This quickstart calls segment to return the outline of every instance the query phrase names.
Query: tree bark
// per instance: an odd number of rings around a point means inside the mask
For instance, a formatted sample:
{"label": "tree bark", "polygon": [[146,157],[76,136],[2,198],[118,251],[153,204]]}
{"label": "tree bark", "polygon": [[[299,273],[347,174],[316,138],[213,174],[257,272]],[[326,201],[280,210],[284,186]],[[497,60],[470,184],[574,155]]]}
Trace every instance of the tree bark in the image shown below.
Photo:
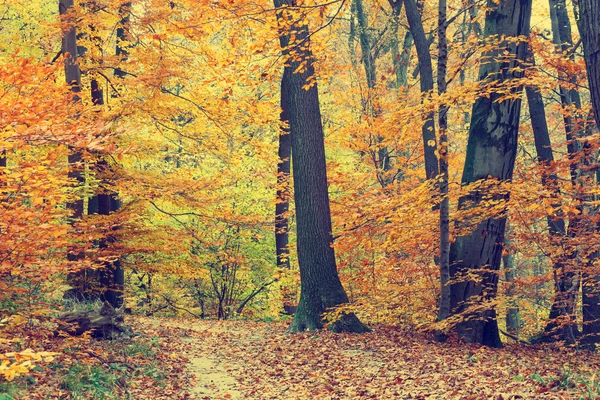
{"label": "tree bark", "polygon": [[275,228],[276,248],[277,266],[280,268],[290,269],[289,250],[289,219],[288,215],[289,211],[289,198],[290,196],[289,189],[291,160],[291,137],[289,129],[289,105],[286,104],[288,97],[286,83],[282,79],[281,92],[281,131],[279,136],[278,153],[277,186],[275,218]]}
{"label": "tree bark", "polygon": [[[501,215],[481,221],[470,234],[458,237],[451,247],[450,261],[451,287],[451,313],[463,316],[454,328],[463,340],[495,347],[502,347],[494,307],[485,304],[496,297],[498,277],[503,247],[506,218]],[[521,101],[520,96],[521,88],[513,88],[515,98],[498,101],[501,95],[495,91],[483,95],[476,100],[472,110],[472,116],[462,181],[464,185],[479,181],[508,181],[512,179],[517,147]],[[485,38],[499,37],[514,38],[529,35],[532,0],[506,0],[498,4],[493,0],[489,0],[484,33]],[[518,67],[527,55],[527,43],[506,40],[482,56],[487,61],[480,66],[479,79],[484,85],[494,81],[498,84],[523,77]],[[477,207],[486,193],[481,190],[474,190],[459,199],[459,208]],[[497,200],[508,201],[508,196],[498,196]]]}
{"label": "tree bark", "polygon": [[[328,192],[324,139],[317,85],[315,79],[314,60],[310,47],[310,38],[307,25],[301,22],[293,22],[286,8],[296,6],[295,0],[274,0],[278,21],[282,31],[280,37],[282,52],[286,60],[282,81],[288,97],[281,102],[288,106],[289,124],[293,157],[294,191],[297,224],[297,247],[301,281],[301,294],[298,308],[289,330],[291,332],[320,329],[325,325],[321,314],[330,308],[347,303],[348,298],[338,276],[334,251],[332,247],[332,230]],[[353,314],[345,314],[338,322],[328,325],[331,330],[338,331],[364,332],[369,329]],[[295,40],[291,42],[289,30],[295,31]]]}
{"label": "tree bark", "polygon": [[[448,114],[449,108],[445,105],[441,105],[439,111],[439,131],[440,135],[439,154],[439,170],[441,177],[439,188],[442,200],[439,207],[440,217],[439,223],[440,233],[440,258],[439,262],[440,280],[440,297],[438,317],[438,321],[445,320],[450,314],[450,231],[448,190],[449,178],[448,151],[448,137],[447,133],[448,125]],[[446,92],[447,86],[446,76],[447,72],[448,47],[447,36],[447,4],[446,0],[439,0],[438,21],[438,69],[437,74],[438,92],[441,96]],[[445,335],[441,331],[437,331],[435,337],[439,340],[445,339]]]}
{"label": "tree bark", "polygon": [[[125,280],[124,271],[122,267],[120,258],[117,258],[113,261],[104,263],[104,266],[100,276],[100,280],[103,290],[101,299],[109,303],[115,308],[123,306],[123,295]],[[127,34],[130,16],[131,2],[126,2],[121,5],[119,11],[121,18],[116,33],[117,41],[115,52],[117,56],[120,56],[120,62],[126,61],[129,54],[126,48],[126,44],[128,39]],[[121,202],[118,197],[118,193],[111,191],[98,195],[98,213],[101,215],[109,215],[114,212],[118,211],[121,207]],[[113,171],[113,167],[106,161],[100,161],[97,166],[101,174],[105,176]],[[103,240],[100,245],[101,248],[107,248],[116,241],[114,234],[110,233]],[[117,78],[124,78],[125,74],[120,68],[116,68],[114,74]],[[100,90],[97,104],[104,104],[104,98]],[[119,227],[112,227],[111,230],[116,231]]]}
{"label": "tree bark", "polygon": [[[431,56],[429,50],[429,44],[424,31],[421,14],[416,0],[404,0],[405,10],[417,53],[420,70],[420,84],[422,96],[430,96],[434,88],[433,71]],[[422,133],[424,148],[425,170],[427,179],[434,179],[439,173],[439,169],[438,160],[436,155],[437,145],[435,130],[434,113],[430,112],[425,117],[425,121],[422,128]]]}
{"label": "tree bark", "polygon": [[[508,333],[516,337],[518,337],[521,325],[519,308],[515,301],[511,299],[515,294],[514,280],[517,276],[514,261],[514,255],[511,253],[503,255],[502,260],[505,278],[507,285],[505,294],[508,299],[508,306],[506,312],[506,326]],[[505,245],[509,244],[508,240],[505,240]]]}
{"label": "tree bark", "polygon": [[402,49],[400,49],[398,40],[400,21],[400,16],[403,0],[389,0],[392,10],[392,27],[391,54],[396,79],[395,86],[398,89],[406,87],[408,83],[408,67],[410,63],[410,57],[413,44],[413,39],[410,30],[407,30],[404,36]]}
{"label": "tree bark", "polygon": [[[590,92],[596,125],[600,127],[600,3],[596,0],[579,0],[575,5],[576,16],[583,45]],[[582,280],[583,326],[584,340],[591,342],[600,342],[600,296],[598,275],[585,273]]]}
{"label": "tree bark", "polygon": [[[65,82],[71,87],[73,105],[81,102],[80,91],[81,93],[81,73],[78,65],[77,34],[75,26],[63,32],[61,49],[64,59]],[[75,186],[80,188],[84,183],[84,178],[81,172],[82,156],[81,152],[77,149],[69,146],[68,165],[69,165],[68,174],[69,179],[74,182]],[[85,271],[72,272],[68,276],[68,281],[73,288],[65,293],[65,297],[74,297],[80,299],[84,299],[88,284]],[[84,210],[84,202],[83,198],[79,198],[66,204],[67,208],[70,212],[70,223],[72,224],[83,216]],[[68,21],[67,15],[72,11],[74,4],[74,0],[59,0],[59,13],[63,21]],[[75,246],[71,246],[67,251],[67,261],[74,263],[81,259],[83,255]]]}

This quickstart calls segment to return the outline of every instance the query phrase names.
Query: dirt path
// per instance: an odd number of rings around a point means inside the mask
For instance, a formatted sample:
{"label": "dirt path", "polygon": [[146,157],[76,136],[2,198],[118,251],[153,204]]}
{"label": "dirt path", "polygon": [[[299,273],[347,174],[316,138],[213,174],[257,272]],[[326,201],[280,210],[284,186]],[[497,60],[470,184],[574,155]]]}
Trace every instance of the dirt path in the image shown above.
{"label": "dirt path", "polygon": [[234,340],[237,345],[255,343],[263,339],[256,331],[241,330],[235,322],[211,321],[200,321],[186,324],[182,326],[177,320],[173,321],[162,321],[163,324],[189,330],[189,336],[184,339],[190,346],[190,353],[188,370],[192,373],[195,378],[193,386],[189,391],[198,400],[216,400],[220,399],[239,400],[247,399],[240,389],[240,383],[233,377],[231,370],[243,369],[240,359],[231,358],[226,360],[216,357],[213,346],[221,341],[224,346],[230,340]]}
{"label": "dirt path", "polygon": [[237,390],[238,383],[227,371],[225,367],[211,358],[204,356],[198,356],[190,359],[190,370],[196,378],[196,385],[191,389],[191,393],[201,400],[226,398],[235,400],[244,398],[241,392]]}

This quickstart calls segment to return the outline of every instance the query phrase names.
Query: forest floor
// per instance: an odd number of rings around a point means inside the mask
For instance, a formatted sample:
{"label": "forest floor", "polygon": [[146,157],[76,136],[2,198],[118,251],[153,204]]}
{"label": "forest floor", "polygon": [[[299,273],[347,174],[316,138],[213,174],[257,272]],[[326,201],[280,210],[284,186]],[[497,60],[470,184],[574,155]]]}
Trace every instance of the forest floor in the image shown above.
{"label": "forest floor", "polygon": [[77,339],[48,337],[39,343],[45,343],[44,349],[61,353],[51,363],[41,364],[29,376],[21,377],[10,383],[0,383],[0,399],[275,399],[505,399],[600,399],[600,355],[587,352],[561,349],[554,346],[532,346],[509,344],[503,349],[492,349],[450,342],[442,344],[434,342],[429,335],[376,326],[371,333],[361,335],[335,334],[329,332],[285,334],[286,323],[232,322],[128,317],[125,322],[140,334],[129,340],[112,342],[81,338]]}

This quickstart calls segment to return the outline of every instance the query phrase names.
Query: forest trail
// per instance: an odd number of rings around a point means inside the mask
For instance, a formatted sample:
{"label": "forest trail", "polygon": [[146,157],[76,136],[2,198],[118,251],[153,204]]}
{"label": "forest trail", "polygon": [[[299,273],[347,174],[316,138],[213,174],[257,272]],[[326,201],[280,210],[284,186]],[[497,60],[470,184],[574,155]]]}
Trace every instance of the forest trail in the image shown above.
{"label": "forest trail", "polygon": [[[239,369],[242,367],[235,360],[226,363],[219,359],[207,354],[206,349],[202,347],[202,342],[197,339],[193,333],[192,336],[185,339],[192,345],[196,355],[190,359],[190,365],[189,369],[195,378],[195,382],[190,392],[200,400],[224,399],[239,400],[246,399],[238,388],[239,382],[229,373],[233,369]],[[221,336],[232,333],[231,331],[236,325],[219,322],[210,325],[199,323],[192,323],[186,327],[202,337],[209,335]],[[240,335],[240,340],[250,340],[253,336],[247,337]]]}
{"label": "forest trail", "polygon": [[428,335],[386,327],[374,327],[374,332],[362,335],[346,334],[334,334],[330,332],[286,334],[287,323],[262,323],[241,321],[163,320],[152,318],[151,323],[170,327],[177,334],[188,361],[185,370],[194,377],[190,380],[190,398],[204,400],[236,399],[261,400],[298,400],[313,399],[334,400],[357,399],[546,399],[593,398],[600,393],[597,372],[600,368],[600,359],[598,355],[585,352],[574,353],[557,347],[508,345],[503,349],[494,349],[450,342],[442,344],[436,343]]}

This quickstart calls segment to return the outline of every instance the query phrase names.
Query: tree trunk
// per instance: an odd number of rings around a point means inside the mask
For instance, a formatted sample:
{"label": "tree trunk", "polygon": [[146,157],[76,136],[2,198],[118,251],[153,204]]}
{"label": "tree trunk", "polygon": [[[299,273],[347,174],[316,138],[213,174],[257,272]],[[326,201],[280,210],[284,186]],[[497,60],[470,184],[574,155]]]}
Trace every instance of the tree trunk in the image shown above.
{"label": "tree trunk", "polygon": [[[288,106],[289,123],[293,158],[294,190],[297,224],[297,248],[301,279],[301,294],[298,308],[289,330],[291,332],[319,329],[323,327],[322,313],[328,309],[348,302],[348,298],[338,276],[334,251],[332,247],[332,229],[329,203],[323,130],[318,93],[307,25],[301,22],[290,23],[291,16],[286,11],[287,7],[296,5],[295,0],[274,0],[278,18],[282,31],[280,37],[283,56],[287,58],[282,80],[287,98],[281,102]],[[368,330],[354,314],[345,314],[340,320],[328,327],[335,331],[363,332]],[[291,42],[288,29],[295,30],[295,40]],[[311,87],[305,88],[308,83]]]}
{"label": "tree trunk", "polygon": [[[538,87],[532,86],[526,86],[526,92],[538,162],[542,168],[541,179],[542,184],[554,196],[553,206],[554,210],[560,210],[560,194],[558,186],[558,178],[555,172],[550,169],[554,161],[553,150],[550,138],[543,99]],[[573,342],[576,333],[572,324],[559,323],[561,318],[572,318],[575,308],[575,293],[576,289],[573,284],[573,275],[565,270],[565,265],[568,260],[568,255],[563,253],[552,260],[555,280],[555,292],[548,323],[545,328],[547,339],[555,338],[569,342]],[[559,216],[548,216],[547,224],[550,237],[556,246],[561,246],[566,237],[566,225],[564,219]],[[535,67],[535,58],[529,47],[528,56],[530,64]]]}
{"label": "tree trunk", "polygon": [[[495,308],[485,304],[496,297],[498,277],[502,253],[506,220],[504,216],[485,219],[477,225],[472,233],[458,237],[451,247],[450,261],[451,285],[451,312],[463,316],[454,328],[463,340],[495,347],[502,345],[497,324]],[[464,185],[479,181],[508,181],[512,179],[517,147],[521,101],[519,95],[521,88],[514,88],[515,98],[499,101],[500,94],[495,91],[483,95],[476,100],[472,110],[472,117],[462,181]],[[489,11],[486,17],[484,38],[501,37],[514,38],[520,36],[528,36],[532,4],[532,0],[507,0],[497,4],[492,0],[488,0]],[[483,55],[483,59],[490,60],[480,66],[479,79],[484,85],[494,81],[498,84],[523,77],[519,67],[527,53],[527,44],[507,39]],[[477,207],[486,193],[481,190],[474,190],[459,199],[459,208]],[[497,195],[497,200],[508,201],[508,196]]]}
{"label": "tree trunk", "polygon": [[595,117],[597,126],[600,126],[600,3],[596,0],[578,0],[578,7],[577,12],[579,29],[584,49],[584,53],[591,97]]}
{"label": "tree trunk", "polygon": [[[590,92],[596,124],[600,127],[600,3],[596,0],[580,0],[575,3],[576,15],[583,45]],[[583,331],[586,341],[591,342],[598,342],[600,339],[600,295],[598,277],[585,273],[582,281],[583,323]]]}
{"label": "tree trunk", "polygon": [[[448,114],[449,108],[445,105],[441,105],[439,111],[439,130],[440,134],[439,167],[439,171],[441,176],[440,187],[440,195],[442,199],[439,210],[440,214],[439,226],[440,228],[440,258],[439,262],[440,278],[440,297],[438,317],[438,321],[445,320],[450,314],[450,237],[449,204],[448,192],[449,176],[448,153],[448,137],[447,133],[448,125]],[[438,72],[437,76],[438,84],[438,92],[441,96],[446,92],[447,84],[446,80],[447,70],[448,49],[447,36],[447,4],[446,0],[439,0],[438,21]],[[436,332],[437,340],[443,340],[445,335],[440,331]]]}
{"label": "tree trunk", "polygon": [[[69,85],[73,94],[72,100],[74,104],[81,103],[81,98],[79,94],[81,91],[81,73],[78,65],[77,38],[76,28],[73,26],[67,31],[63,32],[61,49],[64,59],[65,81]],[[84,178],[81,172],[82,156],[81,152],[77,149],[69,147],[68,163],[69,167],[68,174],[69,179],[74,182],[76,187],[81,187],[84,183]],[[85,271],[77,271],[69,274],[68,281],[73,288],[64,294],[67,297],[71,297],[83,299],[88,289],[88,285]],[[67,209],[71,211],[70,220],[72,224],[83,216],[84,210],[84,202],[82,198],[67,203]],[[74,0],[59,0],[59,14],[65,19],[74,6]],[[72,245],[67,252],[67,260],[74,263],[81,259],[84,255]]]}
{"label": "tree trunk", "polygon": [[390,0],[390,4],[392,8],[392,28],[391,51],[393,65],[396,79],[395,86],[398,89],[402,88],[407,86],[408,82],[407,78],[408,74],[408,67],[410,63],[410,56],[413,44],[413,39],[410,30],[406,31],[403,42],[402,49],[399,48],[399,40],[398,40],[400,21],[400,14],[403,3],[403,0]]}
{"label": "tree trunk", "polygon": [[[519,336],[520,327],[521,325],[519,307],[511,298],[515,295],[514,280],[516,276],[516,270],[514,264],[514,254],[505,254],[502,259],[504,270],[505,279],[507,284],[505,294],[508,299],[508,307],[506,311],[506,318],[505,322],[508,333],[517,337]],[[505,245],[509,244],[508,240],[506,240]]]}
{"label": "tree trunk", "polygon": [[[381,111],[378,104],[376,91],[377,79],[375,60],[368,31],[368,25],[367,16],[364,10],[362,0],[354,0],[354,8],[358,25],[359,40],[361,48],[361,60],[364,66],[368,90],[368,95],[365,109],[369,119],[375,119],[380,116]],[[389,171],[391,167],[388,148],[378,145],[382,140],[379,135],[375,135],[374,139],[378,146],[377,154],[372,157],[375,159],[375,167],[377,170],[378,179],[382,187],[387,186],[390,182],[386,176],[385,171]]]}
{"label": "tree trunk", "polygon": [[277,185],[275,221],[276,255],[278,268],[290,269],[289,250],[289,219],[288,214],[289,210],[290,186],[289,188],[291,157],[291,136],[289,130],[289,119],[288,114],[289,106],[285,103],[288,98],[287,90],[285,86],[286,82],[282,81],[281,92],[281,131],[279,136],[278,155]]}
{"label": "tree trunk", "polygon": [[[417,53],[420,70],[420,85],[423,96],[430,96],[434,88],[433,71],[431,56],[429,50],[429,43],[426,37],[424,30],[420,11],[416,0],[404,0],[405,10]],[[422,133],[424,148],[425,170],[427,179],[434,179],[439,173],[439,169],[438,160],[436,154],[437,147],[435,130],[434,113],[430,112],[425,117],[425,121],[422,128]]]}

